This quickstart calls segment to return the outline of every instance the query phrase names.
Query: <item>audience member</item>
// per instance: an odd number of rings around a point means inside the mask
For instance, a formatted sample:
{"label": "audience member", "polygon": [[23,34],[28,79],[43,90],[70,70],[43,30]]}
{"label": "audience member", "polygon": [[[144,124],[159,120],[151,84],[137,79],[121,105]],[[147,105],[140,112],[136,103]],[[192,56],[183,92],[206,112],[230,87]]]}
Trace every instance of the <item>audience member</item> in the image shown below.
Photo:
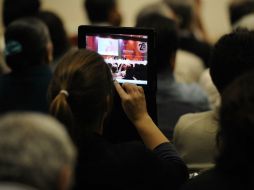
{"label": "audience member", "polygon": [[[254,1],[252,0],[231,0],[229,6],[229,13],[233,30],[235,30],[241,28],[245,29],[246,27],[249,31],[254,29],[253,21],[254,23]],[[220,104],[220,95],[218,91],[212,81],[210,75],[209,68],[207,68],[203,73],[200,78],[199,85],[204,89],[208,96],[210,104],[212,109],[216,109]]]}
{"label": "audience member", "polygon": [[[120,26],[122,21],[122,17],[117,4],[117,0],[84,0],[83,4],[84,12],[86,13],[91,25],[108,26],[116,26],[116,27]],[[78,42],[77,36],[75,35],[70,38],[71,40],[72,45],[73,45],[77,46]]]}
{"label": "audience member", "polygon": [[[6,27],[12,22],[17,19],[24,17],[32,17],[37,15],[39,11],[41,4],[40,0],[3,0],[2,5],[2,18],[3,26]],[[0,66],[0,74],[6,74],[10,72],[10,67],[9,69],[5,62],[6,61],[1,61]],[[0,52],[2,55],[2,43],[0,46],[1,46]],[[4,39],[2,40],[1,38],[0,42],[4,41]]]}
{"label": "audience member", "polygon": [[[216,135],[218,128],[218,118],[217,109],[211,111],[193,114],[189,114],[182,116],[175,127],[174,136],[174,142],[178,151],[191,170],[199,170],[206,169],[213,166],[215,157],[217,150],[215,145],[216,143]],[[254,33],[246,30],[237,30],[229,34],[223,36],[215,45],[211,59],[211,65],[210,72],[212,80],[219,92],[221,94],[226,87],[236,78],[242,74],[254,68],[254,54],[252,53],[254,50]]]}
{"label": "audience member", "polygon": [[175,59],[176,53],[178,46],[178,40],[176,28],[175,24],[172,20],[155,13],[151,13],[153,14],[147,15],[140,20],[139,21],[136,26],[141,27],[147,27],[154,28],[157,33],[157,42],[155,51],[157,68],[157,100],[158,120],[159,128],[170,138],[172,138],[174,126],[181,115],[188,113],[193,112],[208,110],[208,101],[206,96],[203,92],[200,87],[194,84],[190,84],[190,85],[178,83],[175,80],[173,73],[175,65]]}
{"label": "audience member", "polygon": [[[189,83],[198,82],[202,72],[204,71],[204,64],[202,60],[197,56],[192,53],[189,52],[182,49],[178,49],[176,53],[176,58],[174,70],[174,74],[176,81],[183,83]],[[175,15],[171,8],[167,5],[165,1],[160,1],[155,3],[149,4],[142,8],[139,12],[136,19],[136,23],[142,22],[142,20],[146,17],[151,14],[159,14],[166,17],[178,22],[178,20]]]}
{"label": "audience member", "polygon": [[119,10],[118,9],[117,0],[84,0],[84,9],[92,25],[105,25],[120,26],[121,24],[122,18]]}
{"label": "audience member", "polygon": [[143,7],[138,13],[136,17],[136,23],[138,23],[140,19],[141,20],[146,16],[154,13],[161,14],[161,15],[171,19],[174,20],[176,19],[176,15],[175,14],[169,6],[168,7],[165,1],[160,1],[158,2],[149,4]]}
{"label": "audience member", "polygon": [[[233,30],[235,30],[241,28],[246,28],[249,30],[253,30],[254,28],[253,21],[254,23],[254,1],[252,0],[231,0],[229,6],[229,13]],[[200,78],[200,83],[199,81],[200,86],[204,89],[208,96],[210,104],[212,109],[216,109],[220,104],[220,95],[218,91],[212,81],[210,75],[209,68],[207,68],[203,73]]]}
{"label": "audience member", "polygon": [[7,74],[0,77],[0,113],[3,113],[14,110],[48,112],[47,94],[47,90],[52,74],[48,64],[52,59],[52,46],[47,27],[40,20],[33,18],[24,18],[15,21],[9,25],[6,29],[4,37],[5,37],[5,61],[12,71],[10,74]]}
{"label": "audience member", "polygon": [[39,0],[3,0],[3,15],[2,20],[3,18],[3,23],[4,27],[6,27],[12,22],[15,20],[25,17],[32,17],[37,16],[37,15],[39,12],[41,4],[41,1]]}
{"label": "audience member", "polygon": [[186,169],[184,164],[181,160],[168,140],[155,125],[147,112],[143,88],[128,84],[124,84],[122,88],[116,81],[115,84],[116,89],[122,100],[122,105],[127,115],[135,126],[145,145],[140,142],[130,142],[118,144],[112,144],[103,137],[103,124],[105,119],[111,110],[112,98],[112,94],[114,90],[112,76],[109,68],[101,56],[94,52],[84,49],[82,50],[73,50],[66,54],[57,67],[51,84],[49,90],[49,94],[51,102],[51,113],[66,125],[79,150],[78,164],[76,170],[76,184],[75,189],[97,189],[101,188],[112,189],[177,189],[186,179]]}
{"label": "audience member", "polygon": [[189,52],[184,50],[178,49],[176,54],[176,58],[174,71],[174,75],[177,82],[190,84],[193,83],[198,83],[200,78],[202,74],[205,70],[205,67],[203,61],[197,56]]}
{"label": "audience member", "polygon": [[186,190],[190,189],[219,190],[246,189],[254,189],[253,178],[253,158],[252,150],[254,142],[254,125],[253,121],[254,107],[254,87],[254,73],[250,73],[240,77],[227,87],[225,91],[222,94],[222,102],[219,114],[219,128],[217,134],[217,145],[219,154],[216,160],[216,166],[212,169],[191,180],[183,189]]}
{"label": "audience member", "polygon": [[0,190],[65,190],[69,189],[72,183],[74,165],[76,160],[76,151],[69,137],[61,124],[56,121],[51,117],[33,113],[10,113],[12,114],[5,115],[0,118]]}
{"label": "audience member", "polygon": [[210,71],[210,69],[206,69],[202,74],[199,81],[199,84],[201,87],[206,93],[208,97],[211,109],[217,109],[220,105],[220,95],[218,91],[211,78]]}
{"label": "audience member", "polygon": [[47,26],[48,27],[52,42],[53,46],[53,61],[51,65],[52,69],[55,70],[55,68],[59,59],[69,50],[71,45],[70,44],[69,37],[68,39],[67,33],[64,27],[64,25],[61,19],[56,13],[49,11],[42,11],[39,13],[39,17]]}
{"label": "audience member", "polygon": [[201,20],[201,1],[199,0],[164,0],[171,8],[175,13],[179,20],[180,34],[179,48],[188,52],[192,53],[197,56],[202,60],[206,67],[209,67],[209,63],[208,65],[210,55],[211,47],[209,43],[208,44],[209,39],[207,38],[209,38],[205,30]]}

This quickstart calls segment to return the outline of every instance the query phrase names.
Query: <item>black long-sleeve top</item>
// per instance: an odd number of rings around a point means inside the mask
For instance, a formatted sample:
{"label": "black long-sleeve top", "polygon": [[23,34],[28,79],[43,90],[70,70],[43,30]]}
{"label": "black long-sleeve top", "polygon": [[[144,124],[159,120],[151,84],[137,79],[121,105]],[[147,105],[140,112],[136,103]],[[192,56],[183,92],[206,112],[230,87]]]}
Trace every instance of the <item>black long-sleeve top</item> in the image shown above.
{"label": "black long-sleeve top", "polygon": [[79,146],[79,154],[78,163],[76,169],[76,182],[75,189],[132,189],[132,190],[137,189],[141,190],[144,189],[170,189],[172,190],[177,189],[186,181],[188,176],[185,164],[177,154],[172,144],[168,143],[164,143],[155,148],[153,151],[148,150],[142,142],[130,142],[118,144],[112,144],[99,135],[94,135],[91,141],[84,142]]}

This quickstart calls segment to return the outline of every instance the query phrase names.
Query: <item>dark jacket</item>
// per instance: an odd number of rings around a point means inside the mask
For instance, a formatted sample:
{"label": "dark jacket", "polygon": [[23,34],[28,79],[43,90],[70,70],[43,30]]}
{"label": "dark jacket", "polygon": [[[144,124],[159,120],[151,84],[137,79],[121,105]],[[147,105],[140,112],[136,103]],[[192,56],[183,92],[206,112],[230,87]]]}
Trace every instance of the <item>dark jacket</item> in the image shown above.
{"label": "dark jacket", "polygon": [[48,86],[52,76],[52,73],[48,65],[38,65],[18,73],[11,73],[0,77],[0,114],[2,114],[11,111],[34,111],[48,113],[47,92]]}
{"label": "dark jacket", "polygon": [[158,116],[158,125],[159,127],[169,139],[172,139],[174,128],[178,120],[181,116],[185,114],[190,113],[205,111],[209,110],[209,103],[206,95],[200,87],[196,84],[188,84],[178,83],[170,71],[166,69],[157,73],[157,92],[156,97]]}
{"label": "dark jacket", "polygon": [[79,154],[78,163],[76,169],[76,185],[74,189],[129,189],[133,190],[137,189],[141,190],[156,189],[172,189],[170,190],[178,189],[180,185],[186,181],[187,177],[187,170],[185,165],[181,159],[178,156],[173,146],[169,143],[162,144],[153,151],[148,150],[141,142],[129,142],[118,144],[113,144],[104,139],[103,136],[95,135],[88,141],[83,141],[82,145],[79,145]]}
{"label": "dark jacket", "polygon": [[198,40],[193,34],[186,32],[188,33],[183,33],[180,35],[179,48],[186,51],[196,55],[197,56],[203,61],[206,67],[209,67],[209,60],[212,48],[212,46],[205,42]]}

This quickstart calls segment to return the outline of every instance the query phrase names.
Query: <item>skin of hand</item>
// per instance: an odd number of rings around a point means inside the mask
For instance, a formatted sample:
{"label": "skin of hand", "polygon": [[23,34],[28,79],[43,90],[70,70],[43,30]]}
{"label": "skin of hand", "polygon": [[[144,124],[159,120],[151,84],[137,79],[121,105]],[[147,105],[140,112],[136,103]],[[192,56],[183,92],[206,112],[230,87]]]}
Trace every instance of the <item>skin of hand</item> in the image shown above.
{"label": "skin of hand", "polygon": [[140,120],[144,119],[143,118],[148,116],[144,91],[142,87],[131,84],[125,83],[121,86],[117,81],[114,82],[115,86],[115,87],[120,97],[121,97],[122,103],[123,108],[128,117],[134,124]]}

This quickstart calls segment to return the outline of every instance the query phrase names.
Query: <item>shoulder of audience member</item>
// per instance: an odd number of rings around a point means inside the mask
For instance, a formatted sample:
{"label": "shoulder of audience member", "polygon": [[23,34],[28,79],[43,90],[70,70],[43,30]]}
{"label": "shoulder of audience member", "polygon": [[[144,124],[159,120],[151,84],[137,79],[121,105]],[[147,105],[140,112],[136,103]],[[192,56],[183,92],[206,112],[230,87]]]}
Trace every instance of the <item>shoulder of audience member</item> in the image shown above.
{"label": "shoulder of audience member", "polygon": [[192,113],[186,114],[182,116],[181,116],[176,125],[176,127],[180,127],[178,128],[185,127],[189,127],[193,125],[194,125],[194,126],[200,122],[203,122],[209,120],[213,117],[214,114],[213,111],[205,111],[207,112]]}

